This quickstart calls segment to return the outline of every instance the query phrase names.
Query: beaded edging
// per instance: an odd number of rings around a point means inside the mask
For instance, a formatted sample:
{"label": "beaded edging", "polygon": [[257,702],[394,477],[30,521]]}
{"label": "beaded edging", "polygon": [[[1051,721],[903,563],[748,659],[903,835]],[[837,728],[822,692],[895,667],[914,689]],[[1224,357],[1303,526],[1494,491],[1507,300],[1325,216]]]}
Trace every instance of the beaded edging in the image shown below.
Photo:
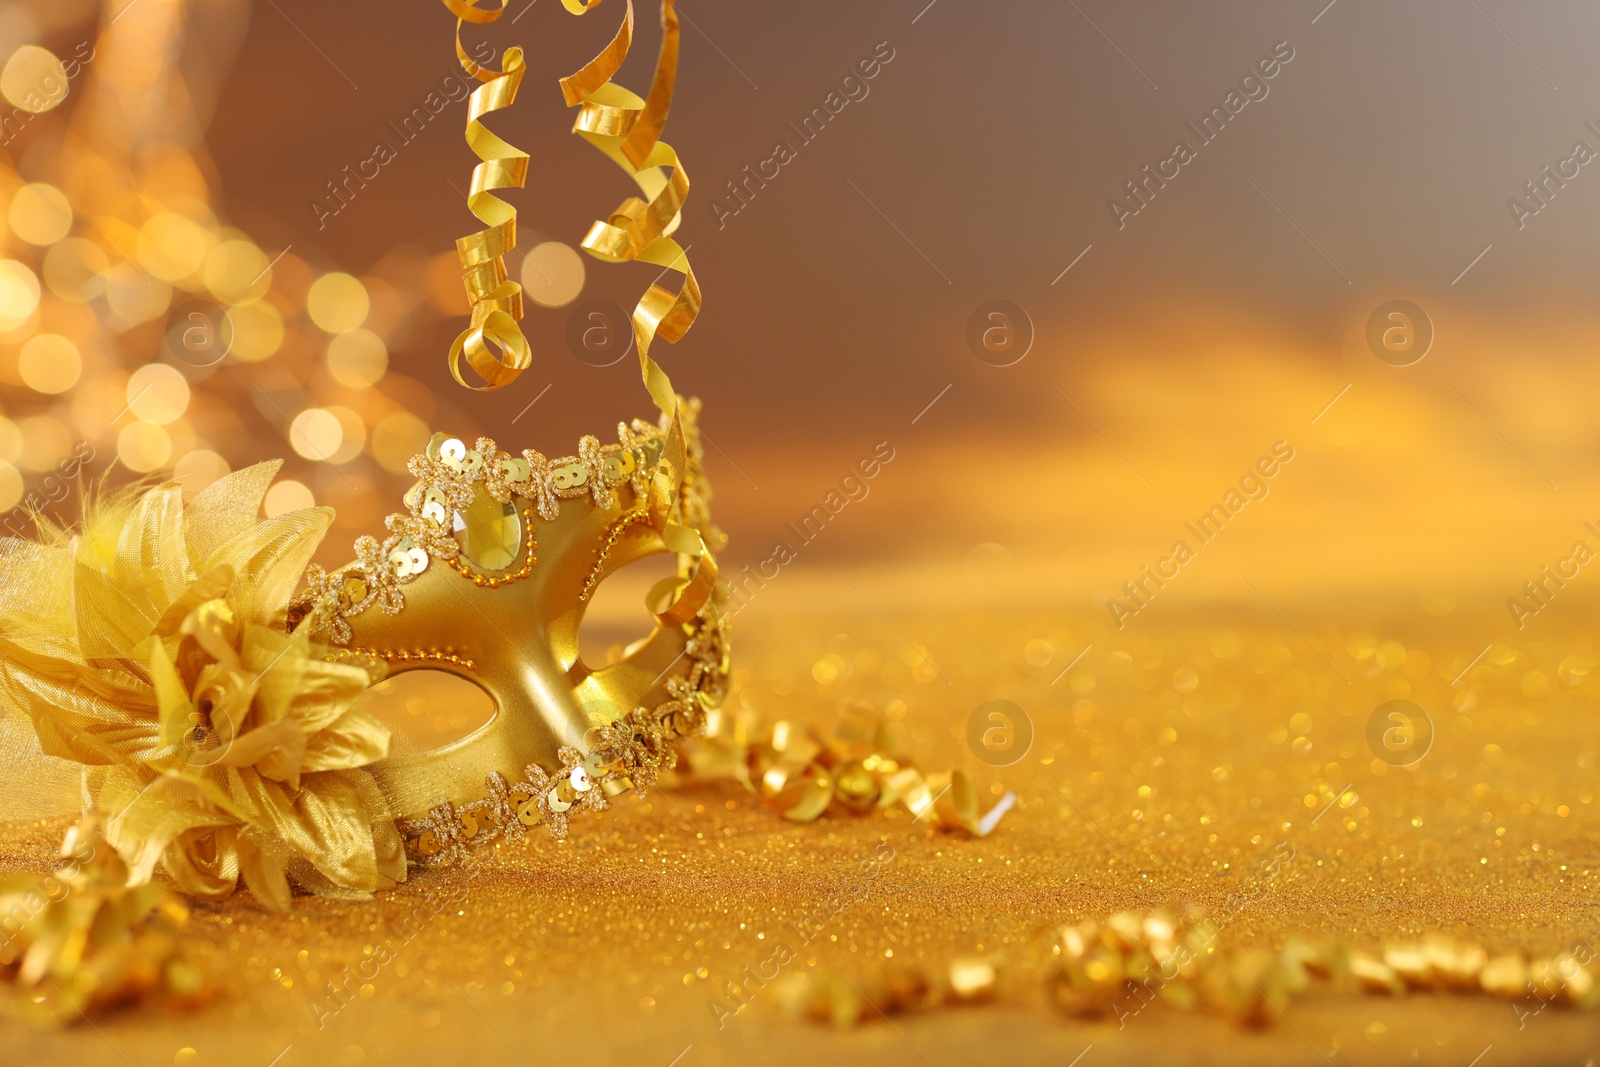
{"label": "beaded edging", "polygon": [[440,445],[435,456],[425,452],[410,459],[407,470],[419,480],[403,498],[409,511],[388,516],[385,523],[391,534],[384,540],[362,535],[354,544],[357,561],[330,572],[315,563],[306,570],[304,591],[290,607],[289,622],[291,630],[305,622],[312,634],[338,646],[347,645],[353,633],[347,620],[374,606],[389,615],[404,609],[403,586],[427,569],[430,560],[441,560],[478,584],[497,587],[526,576],[535,562],[535,542],[530,534],[526,560],[519,570],[499,577],[477,573],[458,560],[462,549],[451,528],[452,516],[470,506],[479,489],[503,505],[519,498],[529,502],[522,515],[529,523],[534,513],[547,522],[557,518],[560,500],[588,496],[596,507],[615,507],[617,487],[628,482],[639,499],[647,496],[651,445],[659,446],[666,432],[639,419],[630,424],[618,423],[618,444],[603,445],[592,434],[581,438],[577,455],[551,459],[530,448],[516,458],[498,449],[492,438],[480,437],[470,451],[462,440],[451,437]]}
{"label": "beaded edging", "polygon": [[695,629],[684,651],[691,665],[688,675],[668,680],[669,699],[653,708],[638,707],[627,715],[592,731],[595,743],[587,754],[567,745],[559,750],[560,768],[554,775],[535,763],[527,766],[518,782],[510,783],[497,771],[485,776],[485,797],[457,806],[440,797],[424,817],[397,821],[410,860],[426,865],[452,866],[464,862],[472,852],[498,841],[519,842],[532,827],[544,823],[553,839],[564,839],[573,812],[608,810],[611,797],[632,788],[642,794],[654,785],[661,771],[671,766],[677,740],[705,732],[707,708],[719,705],[725,695],[727,662],[727,623],[710,604],[692,623]]}

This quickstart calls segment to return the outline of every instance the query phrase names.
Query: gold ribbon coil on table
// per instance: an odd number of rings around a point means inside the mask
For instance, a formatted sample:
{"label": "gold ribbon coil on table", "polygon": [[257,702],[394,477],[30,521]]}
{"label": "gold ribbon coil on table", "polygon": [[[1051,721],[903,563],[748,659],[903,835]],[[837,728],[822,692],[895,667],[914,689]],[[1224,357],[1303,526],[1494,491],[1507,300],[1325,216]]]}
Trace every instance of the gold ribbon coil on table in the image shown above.
{"label": "gold ribbon coil on table", "polygon": [[[486,228],[457,240],[457,249],[471,309],[470,326],[453,341],[448,357],[451,373],[459,385],[482,392],[506,386],[531,365],[531,349],[518,323],[523,314],[521,286],[507,276],[504,257],[516,244],[516,208],[494,194],[494,190],[524,187],[530,157],[488,129],[482,121],[484,115],[511,106],[527,69],[521,48],[506,49],[501,70],[495,70],[473,62],[460,42],[460,26],[467,22],[481,24],[494,21],[503,14],[507,0],[497,9],[482,9],[459,0],[444,0],[445,6],[457,17],[456,54],[466,74],[482,82],[469,96],[466,141],[480,161],[474,168],[466,204]],[[466,380],[461,367],[462,358],[484,384],[474,386]]]}
{"label": "gold ribbon coil on table", "polygon": [[841,811],[863,813],[902,805],[917,821],[925,819],[942,829],[963,831],[975,837],[987,836],[1016,800],[1009,792],[986,812],[980,812],[978,794],[964,771],[925,773],[913,765],[893,723],[864,705],[848,708],[839,726],[826,738],[805,725],[783,719],[764,729],[750,713],[732,714],[721,708],[708,713],[706,735],[681,742],[680,777],[694,782],[734,780],[760,795],[764,804],[793,822],[813,822],[836,804]]}
{"label": "gold ribbon coil on table", "polygon": [[59,853],[64,865],[46,877],[21,873],[0,874],[0,914],[6,915],[5,936],[0,942],[0,984],[6,987],[0,1001],[32,1020],[49,1024],[70,1024],[119,1005],[150,999],[174,1007],[195,1007],[214,991],[193,943],[185,940],[188,909],[166,888],[155,883],[129,884],[129,869],[98,832],[98,820],[91,816],[79,821],[67,834]]}

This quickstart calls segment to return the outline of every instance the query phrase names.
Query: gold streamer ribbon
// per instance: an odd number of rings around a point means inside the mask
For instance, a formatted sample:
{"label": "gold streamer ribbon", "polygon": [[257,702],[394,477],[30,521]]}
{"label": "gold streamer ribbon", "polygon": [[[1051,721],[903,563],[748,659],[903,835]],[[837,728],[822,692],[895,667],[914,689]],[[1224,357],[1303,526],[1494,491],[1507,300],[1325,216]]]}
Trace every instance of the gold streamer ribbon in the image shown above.
{"label": "gold streamer ribbon", "polygon": [[[636,184],[645,197],[629,197],[604,221],[595,221],[580,247],[604,262],[641,262],[678,272],[684,279],[676,291],[654,282],[641,297],[631,317],[644,384],[660,411],[677,421],[677,399],[667,374],[648,354],[655,337],[676,343],[690,328],[701,307],[701,293],[683,248],[671,236],[678,227],[690,184],[674,148],[659,139],[670,107],[676,79],[680,33],[673,0],[662,0],[662,46],[647,100],[611,81],[626,58],[633,40],[633,0],[628,0],[624,20],[610,42],[588,64],[560,82],[566,102],[580,109],[572,129],[613,160]],[[568,11],[579,16],[598,5],[600,0],[562,0]]]}
{"label": "gold streamer ribbon", "polygon": [[[442,0],[448,10],[458,18],[455,43],[457,57],[466,74],[483,83],[470,94],[465,139],[480,161],[474,168],[466,205],[486,227],[456,241],[471,310],[470,326],[453,341],[448,358],[452,377],[465,388],[488,392],[508,384],[531,365],[531,349],[518,323],[523,314],[521,286],[507,275],[504,257],[516,244],[516,208],[494,194],[495,190],[524,187],[529,156],[489,130],[482,121],[485,115],[512,105],[526,70],[521,48],[507,48],[500,71],[475,63],[466,53],[459,34],[464,23],[487,24],[502,16],[509,0],[501,0],[499,8],[481,8],[466,0]],[[484,384],[474,386],[465,379],[461,365],[462,358]]]}
{"label": "gold streamer ribbon", "polygon": [[750,717],[733,717],[723,708],[709,712],[706,735],[681,743],[684,771],[677,772],[694,781],[734,780],[760,795],[764,804],[794,822],[812,822],[836,804],[845,811],[862,812],[901,805],[916,819],[981,838],[992,832],[1016,798],[1009,793],[984,813],[970,779],[962,770],[926,774],[909,762],[891,724],[867,708],[851,708],[833,735],[825,738],[804,725],[780,720],[761,731]]}
{"label": "gold streamer ribbon", "polygon": [[31,1019],[50,1024],[70,1024],[127,1004],[150,1000],[176,1007],[195,1007],[214,991],[186,939],[187,909],[168,889],[153,883],[129,885],[129,870],[96,830],[94,817],[88,817],[69,830],[60,852],[64,865],[47,877],[16,873],[0,875],[0,913],[7,917],[0,943],[0,989],[5,989],[7,1003]]}
{"label": "gold streamer ribbon", "polygon": [[[671,237],[679,225],[690,182],[674,149],[660,138],[670,109],[678,67],[680,31],[673,0],[661,0],[662,42],[648,97],[644,100],[611,80],[627,58],[632,43],[634,23],[633,0],[626,0],[625,17],[610,42],[584,67],[559,82],[567,105],[580,108],[572,129],[616,163],[645,196],[627,197],[605,221],[596,221],[579,246],[596,258],[608,263],[643,262],[679,273],[683,279],[676,291],[653,282],[638,301],[631,318],[643,382],[657,408],[670,420],[672,441],[681,442],[684,435],[677,395],[666,373],[648,352],[656,336],[673,344],[686,333],[702,306],[700,290],[683,248]],[[652,609],[663,626],[684,625],[710,598],[717,576],[716,560],[696,530],[658,520],[656,524],[674,551],[695,564],[686,581],[660,583],[650,594]],[[602,0],[561,0],[570,13],[581,16]]]}
{"label": "gold streamer ribbon", "polygon": [[[655,404],[671,423],[669,449],[680,457],[672,466],[672,499],[684,474],[685,433],[676,393],[665,371],[648,355],[652,341],[658,336],[671,343],[684,336],[700,310],[701,294],[683,248],[671,236],[680,223],[690,184],[675,150],[660,138],[670,109],[677,73],[681,30],[672,0],[662,0],[662,46],[648,97],[643,99],[611,80],[630,53],[634,22],[633,0],[628,0],[624,18],[613,38],[589,63],[560,82],[566,104],[580,108],[573,129],[619,165],[645,196],[626,198],[606,221],[596,221],[579,246],[603,262],[643,262],[679,273],[684,280],[675,291],[653,282],[639,300],[631,318],[643,381]],[[522,316],[521,287],[505,275],[504,256],[515,244],[516,210],[491,190],[524,186],[529,156],[489,131],[481,121],[485,114],[511,105],[526,69],[520,48],[506,49],[503,70],[481,67],[468,56],[460,40],[461,25],[492,23],[504,13],[508,0],[496,8],[477,6],[477,0],[442,0],[457,20],[456,52],[464,71],[484,83],[470,96],[466,139],[481,161],[475,168],[467,205],[487,228],[456,242],[472,311],[471,324],[453,343],[449,355],[451,373],[462,386],[486,392],[508,384],[532,363],[528,343],[516,321]],[[652,522],[676,553],[695,563],[688,578],[651,591],[656,618],[665,626],[684,626],[712,598],[717,572],[714,558],[697,530],[668,521],[666,514],[652,508]],[[561,0],[568,11],[578,16],[597,6],[600,0]],[[462,358],[485,384],[470,386],[461,371]]]}

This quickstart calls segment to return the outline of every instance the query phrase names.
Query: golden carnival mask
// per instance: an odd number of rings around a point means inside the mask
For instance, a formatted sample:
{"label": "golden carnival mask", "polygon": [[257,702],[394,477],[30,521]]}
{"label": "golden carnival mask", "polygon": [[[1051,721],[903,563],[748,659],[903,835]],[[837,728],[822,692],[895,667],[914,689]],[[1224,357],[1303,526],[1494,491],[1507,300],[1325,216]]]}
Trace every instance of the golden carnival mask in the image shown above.
{"label": "golden carnival mask", "polygon": [[[559,835],[574,808],[603,808],[616,790],[651,784],[674,739],[702,729],[705,711],[723,696],[726,654],[704,480],[693,406],[684,405],[648,349],[656,338],[678,341],[699,314],[701,295],[684,250],[674,239],[690,184],[675,150],[661,138],[676,80],[680,29],[672,0],[661,3],[662,44],[649,96],[643,99],[612,81],[632,46],[633,0],[626,0],[625,16],[608,46],[560,83],[565,101],[579,110],[573,129],[616,163],[644,195],[628,197],[580,243],[604,263],[647,263],[683,278],[676,291],[652,282],[631,317],[643,383],[662,416],[658,424],[619,425],[615,445],[585,436],[576,455],[549,460],[539,452],[503,453],[487,438],[474,444],[437,434],[409,469],[419,480],[405,498],[408,513],[390,517],[388,540],[359,540],[357,561],[330,574],[312,571],[300,608],[310,629],[356,657],[379,657],[393,670],[431,666],[469,677],[491,695],[496,714],[484,728],[436,751],[391,757],[372,767],[415,860],[457,861],[468,849],[544,822]],[[456,242],[472,318],[449,352],[451,374],[465,387],[487,390],[506,386],[532,363],[520,326],[521,293],[505,270],[504,255],[516,245],[516,210],[493,191],[523,186],[529,157],[488,130],[482,117],[512,104],[526,68],[520,49],[507,49],[499,71],[472,62],[459,41],[462,24],[494,22],[504,10],[461,0],[443,0],[458,20],[456,50],[466,72],[482,82],[468,100],[467,142],[479,157],[466,203],[486,227]],[[596,669],[579,656],[578,629],[594,587],[619,566],[661,551],[678,554],[678,574],[654,586],[648,598],[656,629],[615,662]],[[562,0],[568,11],[581,16],[601,0]]]}
{"label": "golden carnival mask", "polygon": [[[417,480],[383,536],[358,539],[355,560],[330,572],[309,563],[333,516],[323,507],[258,518],[276,463],[261,463],[226,476],[187,502],[177,482],[89,497],[81,522],[70,530],[40,518],[37,541],[0,541],[0,698],[28,715],[39,745],[23,752],[0,732],[0,769],[60,779],[48,756],[83,766],[81,794],[104,817],[105,835],[139,884],[160,864],[185,893],[221,897],[243,880],[270,906],[288,907],[291,881],[314,892],[365,894],[405,879],[408,862],[458,862],[473,848],[544,824],[559,837],[574,810],[605,808],[618,791],[650,786],[678,738],[699,731],[726,689],[727,646],[696,418],[648,351],[655,340],[678,341],[697,317],[701,294],[676,232],[690,183],[662,132],[675,84],[679,34],[672,0],[662,0],[662,46],[648,99],[610,81],[628,55],[635,20],[630,0],[620,27],[602,52],[560,83],[579,133],[618,165],[639,190],[592,227],[580,246],[601,262],[649,264],[657,273],[631,315],[642,380],[661,418],[618,425],[615,442],[583,437],[575,455],[555,457],[437,434],[408,467]],[[483,118],[513,102],[526,69],[520,49],[505,49],[499,71],[472,61],[459,40],[463,23],[492,23],[505,9],[443,0],[457,19],[456,51],[467,74],[481,83],[469,96],[465,138],[478,156],[466,205],[485,227],[456,242],[472,318],[449,351],[451,375],[473,389],[503,388],[531,364],[519,286],[506,275],[505,254],[516,246],[516,210],[493,192],[524,185],[529,157],[487,129]],[[495,707],[490,721],[468,736],[432,751],[391,755],[389,731],[357,699],[386,674],[425,667],[457,674],[485,690]],[[675,556],[677,569],[648,593],[652,632],[605,665],[584,663],[577,634],[595,589],[620,567],[656,553]],[[601,0],[562,0],[577,15]]]}
{"label": "golden carnival mask", "polygon": [[[334,516],[328,508],[307,508],[260,520],[258,509],[279,464],[266,462],[228,475],[186,502],[179,482],[93,497],[79,526],[67,530],[42,519],[39,541],[0,541],[0,699],[30,718],[38,747],[2,751],[7,772],[38,787],[60,775],[47,756],[82,766],[82,788],[135,884],[149,881],[157,864],[188,894],[222,897],[244,880],[265,904],[289,907],[291,886],[337,894],[372,892],[405,879],[408,862],[458,862],[473,848],[543,823],[560,837],[573,810],[604,808],[616,792],[651,786],[679,738],[700,731],[726,690],[727,644],[697,434],[690,403],[673,419],[619,426],[612,445],[587,436],[574,456],[509,455],[484,438],[474,445],[438,434],[410,466],[417,479],[383,539],[360,537],[355,560],[330,572],[308,563]],[[391,756],[390,732],[358,699],[384,675],[425,667],[448,671],[478,684],[493,699],[494,716],[473,734],[433,751]],[[595,591],[618,569],[652,554],[672,554],[678,566],[648,592],[651,632],[603,666],[583,662],[577,633]]]}
{"label": "golden carnival mask", "polygon": [[[647,788],[674,740],[699,730],[725,691],[727,644],[711,544],[720,536],[710,523],[695,425],[686,418],[680,426],[618,425],[616,444],[583,437],[576,455],[551,459],[531,449],[513,457],[485,438],[474,445],[437,433],[409,468],[419,480],[403,498],[408,511],[389,517],[387,540],[358,539],[356,561],[329,573],[313,566],[290,620],[353,661],[381,660],[391,673],[423,668],[447,671],[479,685],[494,701],[494,717],[471,735],[432,751],[390,757],[369,768],[400,822],[410,855],[422,861],[458,860],[465,850],[544,822],[559,836],[572,809],[605,807],[608,796],[630,785]],[[599,667],[582,661],[577,634],[592,594],[609,575],[646,555],[677,553],[678,572],[653,586],[646,599],[654,630],[611,663]]]}

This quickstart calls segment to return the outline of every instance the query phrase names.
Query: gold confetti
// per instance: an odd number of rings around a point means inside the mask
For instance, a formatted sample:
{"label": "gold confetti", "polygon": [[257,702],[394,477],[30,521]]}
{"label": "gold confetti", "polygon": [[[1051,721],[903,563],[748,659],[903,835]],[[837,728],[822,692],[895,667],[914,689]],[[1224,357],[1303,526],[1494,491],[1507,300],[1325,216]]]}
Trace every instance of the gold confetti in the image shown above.
{"label": "gold confetti", "polygon": [[680,747],[683,769],[668,782],[734,780],[759,795],[765,805],[797,823],[814,821],[835,806],[846,812],[861,812],[901,805],[917,819],[928,819],[933,825],[979,837],[988,836],[1015,800],[1009,793],[981,815],[976,791],[965,771],[925,774],[912,765],[892,722],[865,707],[852,707],[832,736],[825,739],[810,727],[781,719],[762,731],[750,716],[741,717],[718,710],[709,716],[706,736],[688,739]]}
{"label": "gold confetti", "polygon": [[16,874],[0,877],[0,913],[20,922],[0,944],[0,979],[11,988],[13,1005],[33,1020],[70,1025],[119,1004],[153,1000],[180,1007],[197,1005],[210,993],[210,983],[186,952],[182,939],[189,912],[166,888],[152,884],[128,886],[128,868],[99,834],[94,819],[85,819],[68,832],[60,852],[65,864],[53,874],[42,878]]}

